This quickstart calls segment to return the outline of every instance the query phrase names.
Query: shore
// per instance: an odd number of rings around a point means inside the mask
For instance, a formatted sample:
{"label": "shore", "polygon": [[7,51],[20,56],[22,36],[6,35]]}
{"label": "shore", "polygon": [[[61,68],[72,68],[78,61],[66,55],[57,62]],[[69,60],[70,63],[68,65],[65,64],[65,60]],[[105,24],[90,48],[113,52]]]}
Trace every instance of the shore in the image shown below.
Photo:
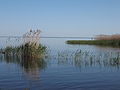
{"label": "shore", "polygon": [[120,40],[69,40],[65,42],[68,44],[83,44],[92,45],[96,45],[109,46],[120,47]]}

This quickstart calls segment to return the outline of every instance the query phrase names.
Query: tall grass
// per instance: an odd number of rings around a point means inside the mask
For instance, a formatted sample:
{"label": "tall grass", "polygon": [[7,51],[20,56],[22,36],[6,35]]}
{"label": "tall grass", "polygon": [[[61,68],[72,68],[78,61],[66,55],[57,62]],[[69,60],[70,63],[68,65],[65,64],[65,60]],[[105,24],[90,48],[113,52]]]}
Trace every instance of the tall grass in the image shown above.
{"label": "tall grass", "polygon": [[23,41],[21,45],[17,46],[11,46],[11,45],[6,47],[6,48],[0,50],[0,52],[1,52],[6,56],[8,57],[15,56],[22,58],[27,58],[31,59],[34,58],[38,58],[42,57],[42,56],[45,51],[46,47],[42,45],[41,45],[39,41],[40,41],[40,32],[42,31],[38,30],[34,31],[30,30],[30,32],[27,32],[27,33],[23,35]]}

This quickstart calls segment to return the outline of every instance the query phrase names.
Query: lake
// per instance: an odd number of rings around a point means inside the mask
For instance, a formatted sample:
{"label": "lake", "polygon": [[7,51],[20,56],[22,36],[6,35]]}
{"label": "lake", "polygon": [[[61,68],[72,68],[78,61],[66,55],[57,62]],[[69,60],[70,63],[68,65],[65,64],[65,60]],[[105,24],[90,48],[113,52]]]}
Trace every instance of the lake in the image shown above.
{"label": "lake", "polygon": [[[120,88],[120,50],[119,48],[105,47],[90,45],[69,45],[64,42],[72,39],[70,38],[41,38],[40,43],[46,46],[47,46],[47,50],[46,54],[44,58],[38,62],[32,61],[34,62],[21,63],[21,61],[17,60],[17,57],[15,61],[11,58],[5,58],[3,54],[0,54],[0,89],[7,90],[59,90],[119,90]],[[15,46],[20,44],[21,43],[21,39],[11,38],[0,38],[0,48],[3,48],[7,45],[11,45],[11,44]]]}

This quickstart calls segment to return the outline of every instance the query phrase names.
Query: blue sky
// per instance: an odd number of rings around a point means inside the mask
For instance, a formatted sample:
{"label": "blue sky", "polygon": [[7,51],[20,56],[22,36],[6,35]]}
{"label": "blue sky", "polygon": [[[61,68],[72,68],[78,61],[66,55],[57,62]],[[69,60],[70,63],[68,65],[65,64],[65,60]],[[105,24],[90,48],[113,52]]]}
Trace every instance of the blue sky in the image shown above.
{"label": "blue sky", "polygon": [[0,35],[21,35],[28,31],[30,29],[41,29],[42,31],[42,36],[88,36],[92,36],[100,34],[113,34],[120,33],[120,0],[0,0]]}

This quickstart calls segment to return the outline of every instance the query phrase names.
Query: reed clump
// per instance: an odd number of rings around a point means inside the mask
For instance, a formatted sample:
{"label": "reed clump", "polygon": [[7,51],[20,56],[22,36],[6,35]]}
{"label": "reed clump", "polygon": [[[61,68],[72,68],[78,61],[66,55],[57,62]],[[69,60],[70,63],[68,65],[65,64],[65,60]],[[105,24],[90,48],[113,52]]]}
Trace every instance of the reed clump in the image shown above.
{"label": "reed clump", "polygon": [[13,46],[15,47],[11,46],[7,46],[6,48],[2,49],[1,50],[2,53],[6,55],[5,56],[9,57],[14,56],[12,57],[16,56],[22,58],[29,58],[27,59],[36,58],[41,58],[43,55],[46,49],[46,47],[42,45],[41,45],[39,41],[40,41],[40,32],[42,31],[38,30],[34,31],[30,30],[31,31],[23,35],[23,43],[22,44],[18,46]]}

